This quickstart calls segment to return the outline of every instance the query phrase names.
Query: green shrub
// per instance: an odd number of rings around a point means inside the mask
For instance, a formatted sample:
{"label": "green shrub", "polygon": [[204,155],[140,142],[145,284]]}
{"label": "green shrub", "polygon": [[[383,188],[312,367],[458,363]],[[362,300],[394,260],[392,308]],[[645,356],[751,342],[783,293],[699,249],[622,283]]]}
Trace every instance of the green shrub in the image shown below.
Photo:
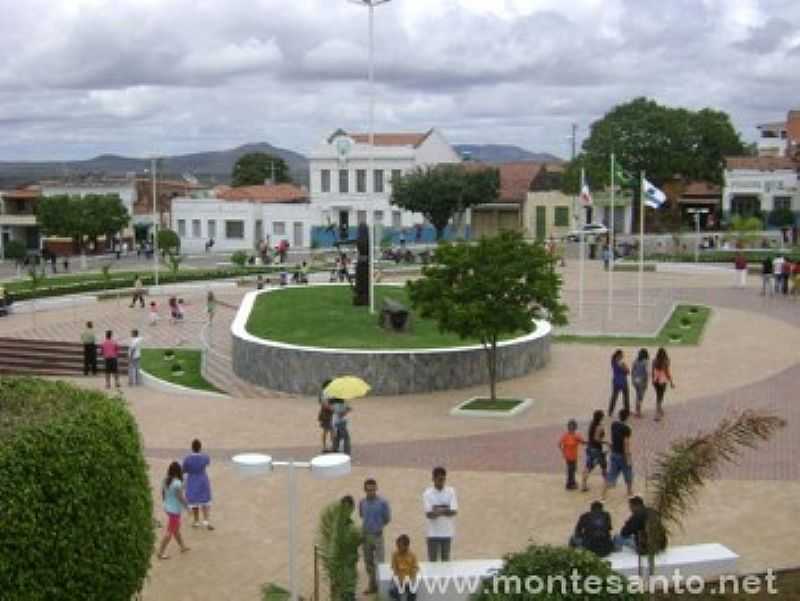
{"label": "green shrub", "polygon": [[669,339],[673,341],[677,341],[681,340],[682,336],[682,334],[678,332],[673,331],[668,334]]}
{"label": "green shrub", "polygon": [[361,542],[361,532],[352,522],[352,506],[349,507],[339,501],[335,501],[327,506],[321,513],[317,534],[320,561],[330,587],[329,596],[330,601],[346,601],[355,598],[358,580],[357,566],[358,558],[358,548]]}
{"label": "green shrub", "polygon": [[681,318],[680,322],[682,326],[689,326],[692,324],[692,320],[687,316],[685,316]]}
{"label": "green shrub", "polygon": [[27,250],[24,243],[18,240],[10,240],[5,243],[3,250],[4,252],[4,258],[20,262],[24,259],[27,253]]}
{"label": "green shrub", "polygon": [[168,349],[164,351],[164,357],[166,360],[170,360],[174,359],[175,355],[175,353],[173,349]]}
{"label": "green shrub", "polygon": [[231,262],[235,265],[241,268],[244,267],[248,259],[247,253],[243,251],[237,251],[232,254],[231,258]]}
{"label": "green shrub", "polygon": [[63,382],[28,378],[0,378],[0,541],[0,596],[7,601],[128,601],[140,590],[149,568],[155,538],[151,492],[137,424],[121,400],[98,392],[83,390]]}
{"label": "green shrub", "polygon": [[180,238],[174,230],[165,228],[163,229],[159,229],[157,236],[158,248],[159,252],[171,254],[179,253],[180,249]]}
{"label": "green shrub", "polygon": [[173,374],[176,374],[183,373],[183,367],[181,363],[177,361],[171,365],[171,370]]}
{"label": "green shrub", "polygon": [[[553,601],[584,601],[588,599],[595,601],[631,601],[645,598],[639,593],[626,591],[627,578],[617,574],[602,559],[587,551],[563,547],[541,546],[533,544],[523,551],[506,555],[503,567],[498,573],[498,587],[486,586],[477,594],[472,597],[473,601],[527,601],[536,597]],[[598,584],[597,594],[587,595],[584,585],[593,587],[585,580],[590,577]],[[566,583],[562,589],[561,579],[553,580],[555,585],[550,595],[545,595],[548,579],[561,576]],[[574,573],[580,576],[576,583],[580,590],[572,590],[571,579]],[[537,596],[534,592],[540,581],[544,587]],[[520,591],[514,590],[517,580],[520,584]],[[524,590],[526,579],[530,587],[528,591]],[[504,582],[508,584],[508,589],[504,590]]]}

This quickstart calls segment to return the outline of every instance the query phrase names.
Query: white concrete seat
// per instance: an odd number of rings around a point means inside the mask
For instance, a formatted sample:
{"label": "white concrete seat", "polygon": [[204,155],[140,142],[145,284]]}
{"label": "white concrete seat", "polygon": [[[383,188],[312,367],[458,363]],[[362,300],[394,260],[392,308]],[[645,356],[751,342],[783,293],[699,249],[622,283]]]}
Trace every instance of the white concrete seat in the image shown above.
{"label": "white concrete seat", "polygon": [[[420,570],[419,575],[424,582],[420,582],[417,592],[417,601],[425,601],[433,599],[440,601],[467,601],[473,592],[477,592],[482,580],[492,575],[501,569],[503,565],[503,560],[462,560],[446,562],[420,562]],[[384,598],[388,598],[393,575],[390,564],[379,564],[378,572],[379,592]]]}
{"label": "white concrete seat", "polygon": [[[662,553],[655,557],[655,575],[672,576],[675,570],[679,570],[683,579],[692,576],[700,576],[704,578],[719,576],[725,574],[736,574],[737,562],[739,556],[723,545],[717,543],[669,547]],[[628,576],[639,575],[639,559],[636,553],[629,548],[613,553],[605,558],[616,572]],[[643,572],[647,570],[647,557],[642,557]]]}

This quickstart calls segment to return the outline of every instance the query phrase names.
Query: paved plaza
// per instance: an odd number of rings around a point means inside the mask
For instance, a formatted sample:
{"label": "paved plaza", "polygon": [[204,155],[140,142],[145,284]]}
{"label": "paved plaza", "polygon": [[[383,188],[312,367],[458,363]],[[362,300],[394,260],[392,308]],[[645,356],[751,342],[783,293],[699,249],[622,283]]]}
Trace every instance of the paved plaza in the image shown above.
{"label": "paved plaza", "polygon": [[[608,362],[613,347],[554,343],[547,368],[499,385],[498,395],[531,397],[535,405],[515,419],[480,419],[449,416],[449,410],[460,401],[485,391],[484,387],[413,396],[367,398],[352,402],[353,473],[340,480],[316,481],[302,473],[299,478],[301,527],[299,549],[303,596],[312,595],[312,548],[318,513],[326,503],[348,493],[361,497],[361,484],[368,475],[377,478],[381,493],[392,503],[394,517],[386,535],[387,542],[407,532],[418,555],[424,556],[424,521],[420,495],[430,480],[430,468],[441,463],[449,469],[449,483],[457,488],[460,506],[454,552],[456,558],[496,558],[529,542],[564,544],[578,516],[599,493],[600,475],[592,476],[590,494],[563,491],[563,463],[555,445],[567,419],[577,417],[583,429],[594,408],[606,409],[609,390]],[[646,298],[706,304],[714,309],[701,346],[671,348],[676,389],[667,391],[665,422],[653,422],[653,393],[650,389],[643,420],[631,418],[638,493],[644,493],[648,462],[677,436],[712,427],[733,409],[756,408],[773,411],[788,420],[788,426],[758,451],[746,453],[738,465],[726,467],[718,480],[708,485],[673,543],[721,542],[741,555],[741,571],[796,566],[796,501],[800,492],[800,406],[795,402],[800,374],[800,300],[760,297],[760,281],[753,277],[746,289],[733,288],[733,273],[678,274],[645,273]],[[169,395],[146,388],[122,389],[140,425],[153,483],[153,497],[160,518],[160,481],[169,462],[186,454],[191,439],[199,437],[212,457],[215,532],[184,529],[191,552],[163,562],[155,560],[144,593],[144,600],[256,600],[260,584],[270,581],[287,584],[286,474],[278,472],[266,479],[240,479],[228,459],[242,450],[266,451],[278,458],[307,459],[320,451],[316,399],[269,393],[240,382],[229,372],[230,324],[235,310],[220,308],[211,336],[214,351],[209,358],[213,381],[234,393],[227,399]],[[0,320],[0,335],[76,341],[86,319],[94,319],[98,330],[112,328],[124,340],[132,326],[143,330],[146,346],[199,347],[204,321],[204,288],[187,294],[187,323],[145,326],[145,310],[128,308],[127,298],[32,314],[17,314]],[[595,263],[587,263],[585,287],[590,299],[602,298],[608,275]],[[608,504],[617,529],[627,516],[624,490],[611,491]],[[613,276],[621,298],[631,298],[636,286],[636,273],[618,273]],[[571,303],[577,289],[577,264],[572,261],[565,269],[565,295]],[[232,287],[216,291],[219,298],[235,307],[246,289]],[[636,308],[623,304],[614,308],[636,322]],[[101,380],[75,379],[80,385],[101,387]],[[626,349],[628,360],[636,349]]]}

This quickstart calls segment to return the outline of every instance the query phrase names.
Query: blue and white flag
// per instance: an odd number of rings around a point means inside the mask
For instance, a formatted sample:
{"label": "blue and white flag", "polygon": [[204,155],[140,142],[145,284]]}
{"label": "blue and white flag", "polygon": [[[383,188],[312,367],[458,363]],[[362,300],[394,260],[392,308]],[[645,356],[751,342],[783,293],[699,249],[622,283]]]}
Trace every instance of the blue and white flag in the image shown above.
{"label": "blue and white flag", "polygon": [[642,183],[643,184],[642,189],[644,197],[644,204],[655,209],[661,208],[667,200],[667,198],[664,192],[656,187],[647,180],[643,178]]}

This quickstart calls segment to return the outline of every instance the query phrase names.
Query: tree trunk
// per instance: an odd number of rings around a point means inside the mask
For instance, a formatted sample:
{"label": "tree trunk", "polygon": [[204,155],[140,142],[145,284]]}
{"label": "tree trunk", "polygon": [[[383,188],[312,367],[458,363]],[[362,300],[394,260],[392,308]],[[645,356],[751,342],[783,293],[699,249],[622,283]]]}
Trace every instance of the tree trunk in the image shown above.
{"label": "tree trunk", "polygon": [[437,242],[443,239],[445,230],[447,226],[446,224],[443,226],[435,225],[436,237]]}
{"label": "tree trunk", "polygon": [[488,342],[484,342],[483,345],[486,352],[487,360],[487,365],[489,377],[490,397],[492,401],[496,400],[496,345],[497,343],[496,338]]}

